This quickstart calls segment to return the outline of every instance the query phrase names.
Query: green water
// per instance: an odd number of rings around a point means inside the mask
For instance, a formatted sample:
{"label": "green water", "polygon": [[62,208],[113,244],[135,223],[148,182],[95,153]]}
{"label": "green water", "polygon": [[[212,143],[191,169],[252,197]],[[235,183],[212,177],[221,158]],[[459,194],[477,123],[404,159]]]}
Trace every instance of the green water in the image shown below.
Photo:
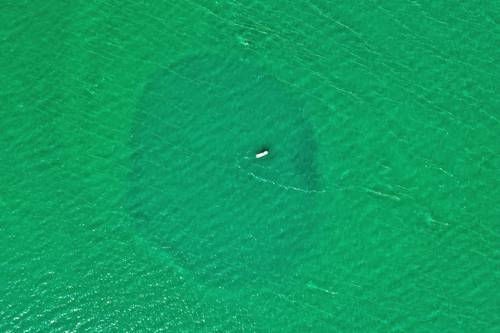
{"label": "green water", "polygon": [[[163,2],[88,2],[24,1],[4,3],[0,15],[0,65],[0,332],[130,331],[219,332],[499,332],[500,192],[499,2],[392,1],[189,1]],[[256,161],[255,154],[266,147],[271,154]]]}

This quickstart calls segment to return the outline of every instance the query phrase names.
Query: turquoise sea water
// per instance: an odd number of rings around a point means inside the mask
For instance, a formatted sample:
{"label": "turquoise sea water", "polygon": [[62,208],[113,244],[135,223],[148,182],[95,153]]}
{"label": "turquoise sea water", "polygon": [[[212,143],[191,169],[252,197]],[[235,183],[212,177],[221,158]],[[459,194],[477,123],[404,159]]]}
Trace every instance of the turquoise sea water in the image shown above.
{"label": "turquoise sea water", "polygon": [[[499,59],[498,2],[392,1],[187,1],[162,2],[7,2],[1,11],[0,207],[0,330],[41,332],[94,331],[247,332],[500,332],[499,305],[500,162]],[[264,147],[271,152],[259,161],[253,157]]]}

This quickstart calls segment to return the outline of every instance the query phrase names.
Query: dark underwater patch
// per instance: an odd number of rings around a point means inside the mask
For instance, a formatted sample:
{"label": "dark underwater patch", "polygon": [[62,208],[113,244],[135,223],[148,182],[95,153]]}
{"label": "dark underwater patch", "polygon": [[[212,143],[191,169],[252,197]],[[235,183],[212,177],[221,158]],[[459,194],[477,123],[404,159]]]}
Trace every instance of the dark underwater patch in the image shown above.
{"label": "dark underwater patch", "polygon": [[[286,86],[247,61],[209,56],[188,59],[159,71],[147,86],[139,103],[134,125],[132,142],[134,151],[128,203],[128,207],[142,236],[158,244],[181,266],[209,282],[234,281],[258,278],[262,276],[289,274],[311,246],[310,237],[314,232],[313,205],[318,185],[314,164],[315,143],[311,127],[304,115],[304,104],[289,91]],[[256,159],[255,154],[265,147],[271,153],[263,159]]]}

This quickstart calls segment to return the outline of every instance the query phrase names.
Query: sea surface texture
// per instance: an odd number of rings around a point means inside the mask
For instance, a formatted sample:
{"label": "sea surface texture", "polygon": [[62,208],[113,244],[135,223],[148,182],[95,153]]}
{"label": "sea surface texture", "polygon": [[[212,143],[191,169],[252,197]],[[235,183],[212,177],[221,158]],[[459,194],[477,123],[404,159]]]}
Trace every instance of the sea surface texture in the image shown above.
{"label": "sea surface texture", "polygon": [[[337,1],[315,0],[279,1],[3,1],[0,18],[0,332],[500,332],[500,1]],[[256,160],[255,154],[268,149],[269,155]]]}

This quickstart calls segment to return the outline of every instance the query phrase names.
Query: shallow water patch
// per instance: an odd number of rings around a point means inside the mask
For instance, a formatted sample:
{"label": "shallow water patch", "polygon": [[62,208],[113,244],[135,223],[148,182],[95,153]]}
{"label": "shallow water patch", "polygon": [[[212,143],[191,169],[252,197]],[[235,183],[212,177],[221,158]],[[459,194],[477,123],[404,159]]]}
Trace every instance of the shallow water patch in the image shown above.
{"label": "shallow water patch", "polygon": [[[314,165],[316,146],[312,129],[304,114],[304,103],[281,83],[249,61],[211,56],[199,56],[177,63],[159,71],[145,88],[135,117],[132,142],[134,153],[127,204],[140,235],[155,242],[171,255],[177,264],[209,282],[234,281],[288,274],[312,246],[311,241],[315,232],[314,203],[320,189]],[[255,154],[265,148],[270,152],[264,158],[256,159]]]}

